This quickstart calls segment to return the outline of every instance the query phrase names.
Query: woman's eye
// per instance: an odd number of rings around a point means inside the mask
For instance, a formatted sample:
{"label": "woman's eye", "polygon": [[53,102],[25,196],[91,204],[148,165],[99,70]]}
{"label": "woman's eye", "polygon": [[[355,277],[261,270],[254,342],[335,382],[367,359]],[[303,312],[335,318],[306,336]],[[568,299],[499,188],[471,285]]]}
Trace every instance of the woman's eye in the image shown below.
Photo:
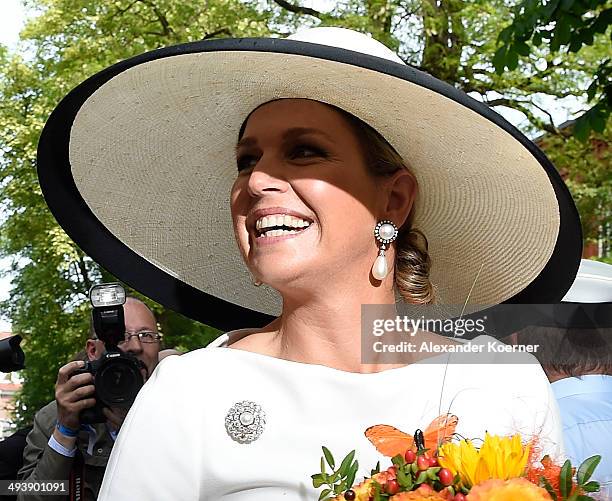
{"label": "woman's eye", "polygon": [[253,168],[257,162],[257,158],[252,155],[244,155],[237,158],[237,167],[239,172]]}
{"label": "woman's eye", "polygon": [[291,157],[299,159],[300,158],[325,157],[328,155],[325,152],[319,148],[313,146],[305,145],[299,145],[291,150]]}

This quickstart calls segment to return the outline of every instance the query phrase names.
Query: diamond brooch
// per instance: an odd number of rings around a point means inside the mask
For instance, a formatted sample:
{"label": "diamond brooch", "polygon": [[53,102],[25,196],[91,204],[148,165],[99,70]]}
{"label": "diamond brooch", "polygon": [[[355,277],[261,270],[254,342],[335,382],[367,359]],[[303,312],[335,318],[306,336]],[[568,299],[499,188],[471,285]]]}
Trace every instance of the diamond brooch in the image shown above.
{"label": "diamond brooch", "polygon": [[264,431],[265,423],[265,413],[261,408],[261,406],[251,401],[242,401],[234,404],[228,412],[225,419],[225,425],[228,435],[235,441],[245,444],[251,443],[259,438]]}

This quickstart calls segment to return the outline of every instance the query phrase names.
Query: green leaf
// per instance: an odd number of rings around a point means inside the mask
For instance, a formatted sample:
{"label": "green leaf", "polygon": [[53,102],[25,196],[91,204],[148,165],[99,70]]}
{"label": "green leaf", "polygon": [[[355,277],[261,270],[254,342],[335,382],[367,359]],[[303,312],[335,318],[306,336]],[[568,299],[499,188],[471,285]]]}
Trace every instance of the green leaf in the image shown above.
{"label": "green leaf", "polygon": [[338,472],[343,478],[347,475],[349,467],[351,466],[353,459],[355,455],[355,450],[353,450],[344,458],[339,469],[338,468]]}
{"label": "green leaf", "polygon": [[418,484],[420,484],[424,482],[428,479],[428,475],[426,469],[425,471],[421,471],[417,477],[416,482]]}
{"label": "green leaf", "polygon": [[370,476],[374,476],[376,474],[380,472],[380,461],[378,461],[375,468],[371,470]]}
{"label": "green leaf", "polygon": [[566,460],[563,465],[561,469],[560,476],[560,492],[563,497],[567,497],[570,493],[572,488],[572,479],[571,462],[568,460]]}
{"label": "green leaf", "polygon": [[554,13],[558,6],[560,0],[553,0],[549,2],[548,3],[544,9],[544,16],[549,19],[552,18]]}
{"label": "green leaf", "polygon": [[513,70],[517,68],[518,64],[518,53],[510,49],[509,49],[507,53],[506,60],[506,64],[509,70]]}
{"label": "green leaf", "polygon": [[413,484],[411,476],[406,474],[403,470],[404,469],[398,469],[397,474],[397,480],[401,487],[406,488],[404,489],[410,490]]}
{"label": "green leaf", "polygon": [[532,44],[536,47],[539,47],[542,43],[542,33],[538,31],[536,31],[533,36],[532,40]]}
{"label": "green leaf", "polygon": [[589,122],[589,118],[588,113],[586,113],[580,117],[576,120],[574,124],[574,128],[573,132],[575,137],[580,141],[585,142],[588,138],[590,130],[591,130]]}
{"label": "green leaf", "polygon": [[579,51],[582,47],[583,43],[581,39],[575,39],[571,41],[571,42],[568,49],[569,51],[574,53]]}
{"label": "green leaf", "polygon": [[512,25],[510,25],[502,30],[499,34],[498,37],[498,42],[502,42],[506,44],[510,42],[513,33],[513,29]]}
{"label": "green leaf", "polygon": [[326,472],[325,461],[323,457],[321,457],[320,465],[320,469],[322,473],[324,473]]}
{"label": "green leaf", "polygon": [[323,453],[327,462],[332,469],[335,467],[335,464],[333,456],[329,449],[324,446],[322,447]]}
{"label": "green leaf", "polygon": [[557,23],[555,30],[555,40],[558,40],[559,46],[564,45],[568,43],[570,39],[571,33],[571,27],[570,23],[566,17],[562,17]]}
{"label": "green leaf", "polygon": [[[600,109],[597,109],[598,112],[593,114],[590,119],[590,123],[591,127],[594,131],[598,133],[602,133],[606,126],[606,120],[607,116],[603,113],[599,113]],[[598,107],[596,105],[595,109]]]}
{"label": "green leaf", "polygon": [[505,68],[506,64],[506,60],[507,46],[502,46],[496,51],[492,61],[495,68],[496,73],[501,75]]}
{"label": "green leaf", "polygon": [[612,8],[605,10],[600,14],[596,20],[591,26],[595,33],[599,33],[601,34],[605,33],[608,27],[612,22]]}
{"label": "green leaf", "polygon": [[328,488],[325,488],[321,493],[319,497],[319,501],[323,500],[326,497],[332,492],[332,490]]}
{"label": "green leaf", "polygon": [[595,455],[584,460],[580,465],[577,471],[577,481],[580,486],[588,482],[597,466],[601,460],[601,455]]}
{"label": "green leaf", "polygon": [[600,487],[600,486],[599,482],[594,481],[590,481],[581,486],[582,489],[586,492],[595,492],[599,491]]}
{"label": "green leaf", "polygon": [[541,476],[540,479],[540,485],[544,487],[553,500],[554,501],[558,501],[558,498],[556,493],[554,489],[550,484],[548,480],[545,477]]}
{"label": "green leaf", "polygon": [[381,491],[381,486],[378,482],[374,481],[373,482],[373,501],[381,501],[380,495]]}
{"label": "green leaf", "polygon": [[354,483],[355,479],[357,471],[358,471],[359,465],[358,461],[354,461],[356,462],[350,467],[349,472],[347,476],[346,483],[349,489],[350,488],[354,485]]}
{"label": "green leaf", "polygon": [[588,101],[592,101],[595,96],[597,92],[599,87],[597,78],[589,85],[589,86],[587,90],[587,95]]}
{"label": "green leaf", "polygon": [[318,488],[325,483],[326,483],[323,478],[321,474],[315,474],[317,475],[312,475],[311,477],[313,481],[313,486],[314,488]]}
{"label": "green leaf", "polygon": [[437,480],[438,477],[437,476],[438,473],[441,469],[441,467],[437,467],[433,468],[429,468],[428,470],[426,470],[428,478],[432,480]]}
{"label": "green leaf", "polygon": [[521,41],[522,42],[516,42],[514,46],[514,49],[519,55],[524,56],[529,56],[530,52],[530,48],[529,47],[526,43]]}

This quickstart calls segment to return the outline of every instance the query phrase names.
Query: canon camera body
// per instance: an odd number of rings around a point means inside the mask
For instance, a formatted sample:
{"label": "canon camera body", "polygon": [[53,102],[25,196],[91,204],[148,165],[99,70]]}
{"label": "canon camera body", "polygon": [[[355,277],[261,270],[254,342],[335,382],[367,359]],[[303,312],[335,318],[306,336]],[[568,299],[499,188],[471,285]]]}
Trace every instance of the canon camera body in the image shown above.
{"label": "canon camera body", "polygon": [[87,362],[84,368],[77,370],[75,374],[91,373],[94,377],[95,397],[96,401],[95,406],[81,411],[80,420],[82,424],[91,424],[105,422],[107,418],[103,414],[103,407],[117,407],[129,409],[133,403],[144,382],[141,369],[147,370],[144,363],[131,354],[122,352],[117,345],[125,339],[124,305],[126,298],[125,289],[117,283],[95,285],[90,292],[90,300],[93,306],[92,313],[93,326],[96,336],[105,343],[106,351],[102,357],[96,360]]}

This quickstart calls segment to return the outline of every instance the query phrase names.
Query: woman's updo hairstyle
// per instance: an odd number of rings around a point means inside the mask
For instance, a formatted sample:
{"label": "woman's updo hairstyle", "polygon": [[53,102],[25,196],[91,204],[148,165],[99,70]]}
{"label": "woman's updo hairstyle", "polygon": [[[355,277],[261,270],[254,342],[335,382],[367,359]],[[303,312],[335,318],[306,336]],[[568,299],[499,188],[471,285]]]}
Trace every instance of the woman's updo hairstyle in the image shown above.
{"label": "woman's updo hairstyle", "polygon": [[[412,210],[405,223],[400,229],[396,243],[395,284],[400,294],[406,302],[414,304],[428,304],[433,303],[435,296],[435,291],[429,277],[431,266],[431,261],[428,251],[428,243],[426,237],[420,230],[412,228],[414,216],[414,210]],[[370,126],[358,118],[339,108],[334,107],[346,118],[353,127],[361,144],[367,167],[373,176],[390,176],[401,169],[405,169],[414,176],[411,170],[403,159],[391,145],[377,132]]]}

